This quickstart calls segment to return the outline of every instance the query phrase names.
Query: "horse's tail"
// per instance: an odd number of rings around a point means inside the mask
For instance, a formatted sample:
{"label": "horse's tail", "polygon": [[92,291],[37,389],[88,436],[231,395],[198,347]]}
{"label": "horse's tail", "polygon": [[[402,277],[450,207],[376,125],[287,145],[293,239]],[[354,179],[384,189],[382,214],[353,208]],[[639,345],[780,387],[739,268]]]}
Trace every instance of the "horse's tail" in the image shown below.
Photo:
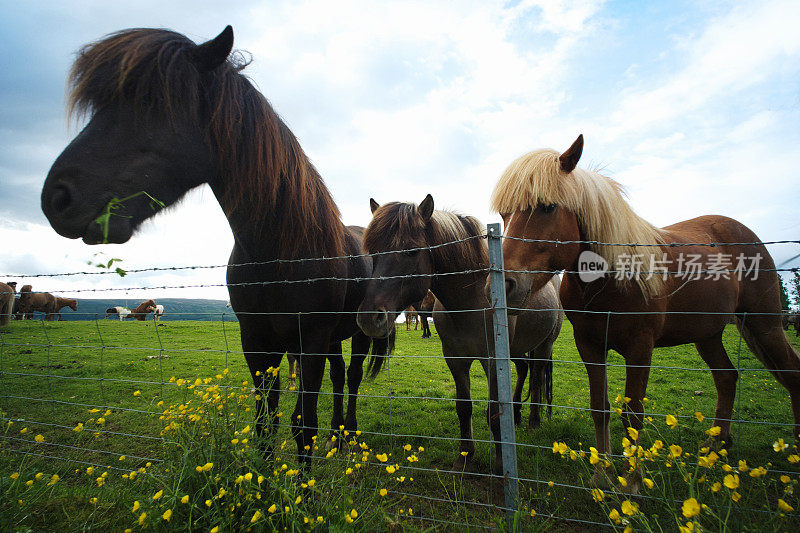
{"label": "horse's tail", "polygon": [[553,396],[553,371],[552,348],[547,351],[546,355],[534,360],[536,363],[543,364],[539,373],[535,364],[531,364],[530,378],[530,382],[527,396],[522,401],[523,403],[527,402],[531,395],[533,387],[533,379],[540,379],[539,388],[539,397],[533,399],[538,404],[547,406],[547,417],[550,421],[552,416]]}
{"label": "horse's tail", "polygon": [[543,371],[544,393],[544,400],[547,406],[547,416],[549,422],[551,420],[553,403],[553,367],[552,352],[547,360]]}
{"label": "horse's tail", "polygon": [[367,368],[367,375],[368,379],[374,379],[379,373],[386,357],[390,356],[395,347],[396,334],[393,327],[386,338],[375,338],[371,339],[372,343],[372,349]]}

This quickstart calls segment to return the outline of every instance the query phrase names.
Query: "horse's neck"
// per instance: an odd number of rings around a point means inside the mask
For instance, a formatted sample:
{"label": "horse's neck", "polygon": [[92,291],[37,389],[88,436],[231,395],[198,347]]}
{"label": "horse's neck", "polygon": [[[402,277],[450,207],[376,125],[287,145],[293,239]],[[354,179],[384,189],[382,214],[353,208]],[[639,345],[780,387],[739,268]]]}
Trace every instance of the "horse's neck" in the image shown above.
{"label": "horse's neck", "polygon": [[[488,268],[488,262],[470,262],[464,261],[459,264],[453,265],[436,265],[434,274],[447,274],[432,278],[431,290],[447,310],[460,310],[485,308],[488,303],[486,299],[484,289],[487,273],[484,269]],[[462,274],[449,274],[453,272],[465,272]],[[467,272],[472,270],[480,270],[477,272]]]}

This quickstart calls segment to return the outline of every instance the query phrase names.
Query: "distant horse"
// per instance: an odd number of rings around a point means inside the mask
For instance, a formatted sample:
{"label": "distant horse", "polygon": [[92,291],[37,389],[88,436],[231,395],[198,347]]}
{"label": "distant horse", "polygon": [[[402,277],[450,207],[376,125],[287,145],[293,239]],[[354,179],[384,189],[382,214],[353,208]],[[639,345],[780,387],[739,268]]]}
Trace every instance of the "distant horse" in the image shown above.
{"label": "distant horse", "polygon": [[[56,160],[42,189],[41,206],[50,223],[59,234],[91,244],[128,241],[140,224],[164,207],[174,204],[188,191],[207,182],[225,213],[235,238],[227,275],[230,299],[240,324],[242,346],[256,389],[256,433],[276,428],[280,382],[267,369],[278,368],[285,353],[300,354],[300,390],[291,423],[301,462],[308,462],[318,429],[317,402],[327,354],[335,387],[333,428],[356,429],[356,397],[370,340],[358,331],[354,314],[362,299],[366,284],[357,280],[371,275],[371,260],[359,256],[361,249],[360,236],[345,227],[330,192],[290,130],[242,72],[246,65],[237,54],[228,59],[233,45],[233,32],[229,25],[218,37],[200,45],[175,32],[159,29],[131,29],[115,33],[82,48],[70,72],[69,109],[90,115],[88,124]],[[340,343],[354,335],[352,360],[348,371],[348,417],[341,419],[345,370]],[[389,341],[373,344],[373,373],[380,369]],[[121,198],[107,223],[97,224],[98,215],[106,212],[111,198]]]}
{"label": "distant horse", "polygon": [[53,313],[57,315],[58,320],[62,320],[60,312],[61,308],[67,307],[71,308],[73,311],[77,311],[77,299],[68,299],[59,297],[55,297],[55,300],[53,308]]}
{"label": "distant horse", "polygon": [[132,313],[128,308],[121,306],[114,306],[116,307],[107,308],[106,311],[105,318],[116,316],[121,321]]}
{"label": "distant horse", "polygon": [[406,326],[407,331],[411,330],[411,325],[413,322],[414,330],[417,330],[418,324],[418,314],[413,304],[404,310]]}
{"label": "distant horse", "polygon": [[414,306],[418,312],[419,320],[422,326],[422,338],[427,338],[431,337],[431,333],[428,321],[428,318],[431,317],[435,302],[435,295],[429,290],[428,290],[424,299]]}
{"label": "distant horse", "polygon": [[56,299],[51,293],[33,293],[31,285],[24,285],[20,292],[20,311],[25,318],[32,319],[34,310],[45,313],[45,320],[51,321],[57,318],[56,310],[55,312]]}
{"label": "distant horse", "polygon": [[149,312],[152,312],[154,316],[154,321],[158,322],[160,318],[164,315],[165,311],[164,306],[160,304],[156,304]]}
{"label": "distant horse", "polygon": [[145,321],[149,313],[153,312],[156,305],[154,300],[150,299],[139,304],[132,312],[127,318],[133,318],[139,321]]}
{"label": "distant horse", "polygon": [[[566,270],[560,296],[574,330],[574,339],[589,376],[591,410],[599,453],[611,452],[605,362],[609,348],[626,358],[625,396],[630,398],[623,420],[625,426],[640,429],[653,348],[694,342],[705,363],[710,367],[718,394],[714,425],[721,427],[720,441],[731,444],[730,425],[738,374],[721,342],[725,325],[733,314],[746,344],[790,393],[796,436],[800,430],[800,358],[781,328],[779,282],[771,256],[754,233],[737,221],[721,216],[703,216],[659,229],[637,216],[626,202],[619,184],[600,174],[577,167],[584,141],[581,135],[567,151],[538,150],[519,157],[504,171],[492,195],[492,207],[500,213],[505,223],[504,257],[508,307],[519,307],[529,291],[546,285],[553,271]],[[589,271],[593,278],[578,273],[580,259],[602,262],[620,273],[616,276]],[[703,267],[703,274],[692,275],[687,259]],[[631,269],[633,259],[645,268]]]}
{"label": "distant horse", "polygon": [[15,300],[15,289],[8,284],[0,282],[0,325],[8,325],[11,319],[11,317]]}
{"label": "distant horse", "polygon": [[[500,435],[494,362],[492,312],[483,291],[484,281],[489,264],[487,243],[481,223],[475,218],[434,210],[434,200],[429,194],[420,205],[393,202],[380,206],[371,199],[373,218],[364,234],[364,247],[370,253],[399,251],[375,256],[373,277],[360,308],[359,325],[369,336],[377,336],[393,326],[396,315],[411,302],[420,301],[429,290],[437,296],[433,316],[445,359],[455,382],[457,399],[456,407],[461,433],[460,450],[467,453],[456,455],[454,470],[468,468],[474,453],[472,426],[472,407],[469,370],[475,360],[479,360],[487,376],[491,403],[486,415],[496,442],[496,471],[501,469]],[[551,276],[551,282],[525,301],[524,307],[530,310],[510,319],[511,356],[517,368],[517,381],[513,397],[515,421],[520,423],[522,390],[528,371],[527,352],[531,358],[531,412],[529,423],[532,428],[540,425],[540,407],[543,395],[548,405],[552,404],[552,346],[560,331],[563,316],[558,299],[558,276]],[[460,240],[446,247],[442,244]]]}

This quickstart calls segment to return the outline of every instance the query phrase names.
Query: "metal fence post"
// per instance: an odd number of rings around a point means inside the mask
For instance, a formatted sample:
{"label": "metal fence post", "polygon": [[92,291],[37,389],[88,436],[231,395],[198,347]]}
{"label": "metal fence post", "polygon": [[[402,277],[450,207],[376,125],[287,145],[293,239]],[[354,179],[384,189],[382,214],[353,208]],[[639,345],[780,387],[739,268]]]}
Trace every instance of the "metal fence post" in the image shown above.
{"label": "metal fence post", "polygon": [[487,230],[490,266],[489,267],[491,301],[493,316],[494,351],[498,398],[500,410],[501,442],[503,462],[505,504],[509,530],[513,529],[514,514],[518,508],[518,480],[516,446],[510,371],[510,346],[508,334],[508,323],[506,303],[505,282],[502,248],[502,233],[499,223],[488,224]]}

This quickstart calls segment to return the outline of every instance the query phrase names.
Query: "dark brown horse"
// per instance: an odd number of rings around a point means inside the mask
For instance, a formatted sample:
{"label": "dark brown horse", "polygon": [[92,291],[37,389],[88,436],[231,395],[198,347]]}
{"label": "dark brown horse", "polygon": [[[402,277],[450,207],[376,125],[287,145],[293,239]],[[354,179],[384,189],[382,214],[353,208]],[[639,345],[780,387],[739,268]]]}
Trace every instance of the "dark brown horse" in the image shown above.
{"label": "dark brown horse", "polygon": [[[648,380],[653,348],[693,342],[711,370],[718,394],[714,425],[721,427],[720,440],[731,444],[730,425],[738,374],[722,344],[723,329],[733,315],[747,345],[789,392],[794,415],[794,435],[800,433],[800,359],[782,330],[778,279],[772,259],[755,234],[739,222],[720,216],[704,216],[658,229],[636,215],[624,199],[619,184],[599,174],[577,167],[583,144],[582,135],[564,154],[544,149],[526,154],[512,163],[499,180],[491,204],[504,218],[506,233],[504,252],[508,306],[519,307],[528,291],[543,287],[554,271],[566,270],[560,297],[572,324],[576,344],[589,376],[591,407],[599,452],[610,452],[609,419],[605,365],[608,348],[619,352],[626,360],[625,396],[631,398],[623,423],[638,429],[642,427],[643,401]],[[606,265],[617,274],[604,274],[596,265]],[[509,238],[533,239],[528,242]],[[616,246],[601,243],[625,243]]]}
{"label": "dark brown horse", "polygon": [[[360,234],[345,227],[330,192],[290,130],[242,72],[246,65],[237,54],[230,57],[234,34],[229,25],[218,37],[200,45],[175,32],[158,29],[132,29],[115,33],[82,49],[70,71],[69,109],[89,115],[89,123],[56,160],[48,175],[41,196],[42,209],[55,230],[64,237],[81,238],[87,243],[126,242],[143,222],[165,206],[173,205],[188,191],[207,182],[225,212],[235,239],[227,274],[231,304],[240,322],[242,347],[257,390],[256,432],[276,426],[280,382],[266,370],[279,367],[285,353],[300,354],[299,394],[291,422],[301,461],[308,460],[318,428],[317,402],[327,355],[331,359],[334,385],[334,428],[356,429],[355,401],[370,340],[358,331],[354,314],[364,295],[364,283],[352,281],[370,276],[372,263],[361,254]],[[343,421],[342,406],[345,370],[341,350],[342,341],[354,336],[352,362],[347,372],[349,389],[347,417]],[[373,352],[386,354],[385,343]],[[372,371],[380,369],[380,354]]]}
{"label": "dark brown horse", "polygon": [[156,304],[154,300],[150,299],[139,304],[126,318],[133,318],[139,321],[145,321],[148,314],[154,312]]}
{"label": "dark brown horse", "polygon": [[34,311],[45,313],[45,320],[51,321],[57,318],[56,310],[55,312],[56,299],[51,293],[38,293],[32,292],[32,285],[24,285],[20,292],[19,312],[27,319],[32,319]]}
{"label": "dark brown horse", "polygon": [[12,314],[15,301],[15,287],[13,287],[8,284],[0,282],[0,325],[8,325],[11,319]]}
{"label": "dark brown horse", "polygon": [[[492,330],[492,312],[482,289],[489,264],[487,244],[482,226],[477,219],[444,211],[435,211],[432,197],[428,195],[420,205],[394,202],[380,206],[372,200],[373,218],[364,235],[364,247],[369,253],[390,252],[374,256],[374,272],[361,307],[358,322],[366,334],[376,336],[393,329],[396,315],[410,303],[422,300],[430,290],[436,297],[433,319],[442,343],[443,353],[456,385],[456,408],[461,433],[460,450],[465,453],[456,455],[453,469],[462,470],[470,465],[474,452],[472,428],[472,407],[469,371],[475,359],[479,361],[487,376],[494,376],[494,348]],[[549,406],[552,400],[552,346],[560,331],[563,315],[558,299],[558,276],[551,276],[551,282],[527,299],[524,306],[528,311],[510,319],[511,354],[517,369],[517,381],[513,397],[515,422],[521,421],[522,389],[531,364],[531,412],[529,422],[532,427],[539,427],[542,396]],[[492,402],[487,410],[487,418],[497,444],[495,468],[499,472],[501,465],[499,421],[496,402]],[[497,400],[496,381],[493,377],[488,381],[491,400]]]}

